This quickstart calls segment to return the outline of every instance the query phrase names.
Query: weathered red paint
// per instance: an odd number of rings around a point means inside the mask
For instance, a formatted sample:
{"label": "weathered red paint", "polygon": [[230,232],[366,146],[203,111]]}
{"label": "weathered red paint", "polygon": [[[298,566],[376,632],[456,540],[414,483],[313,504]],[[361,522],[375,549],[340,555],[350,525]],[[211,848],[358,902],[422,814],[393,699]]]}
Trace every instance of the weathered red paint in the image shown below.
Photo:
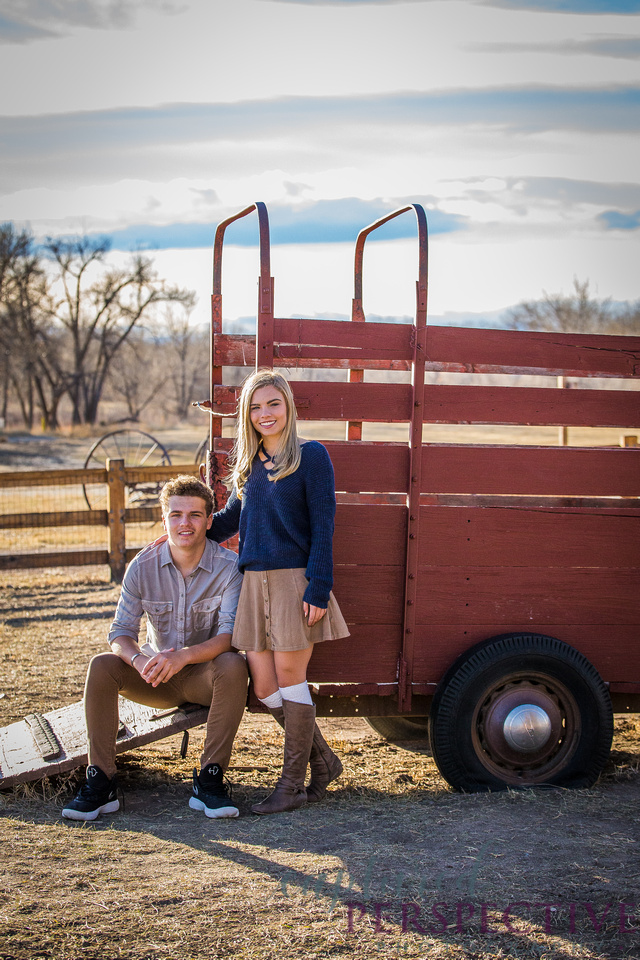
{"label": "weathered red paint", "polygon": [[[420,711],[453,661],[477,642],[503,633],[538,632],[555,636],[584,653],[619,697],[640,694],[640,597],[636,580],[640,563],[640,448],[614,448],[422,443],[422,423],[608,426],[640,430],[640,390],[531,388],[472,382],[423,385],[426,371],[517,374],[627,379],[640,376],[640,338],[437,327],[426,325],[427,262],[426,219],[419,205],[409,205],[362,231],[357,240],[351,321],[275,318],[268,254],[268,222],[264,205],[254,204],[219,226],[214,257],[211,400],[214,410],[232,416],[239,389],[221,384],[221,366],[346,369],[349,382],[306,380],[292,382],[300,419],[344,421],[348,440],[326,442],[335,468],[338,505],[335,540],[335,591],[353,633],[350,639],[320,646],[314,651],[309,674],[327,711],[357,711],[353,697],[366,697],[367,709],[375,712],[376,691],[385,702],[378,712],[411,710],[411,697],[420,697]],[[386,220],[411,211],[417,218],[419,270],[414,324],[366,323],[362,295],[364,240]],[[255,209],[259,216],[260,266],[257,338],[224,335],[221,328],[220,276],[224,227]],[[409,443],[362,441],[361,425],[369,422],[408,423]],[[212,427],[210,483],[219,481],[231,443]],[[364,370],[412,371],[412,382],[365,383]]]}

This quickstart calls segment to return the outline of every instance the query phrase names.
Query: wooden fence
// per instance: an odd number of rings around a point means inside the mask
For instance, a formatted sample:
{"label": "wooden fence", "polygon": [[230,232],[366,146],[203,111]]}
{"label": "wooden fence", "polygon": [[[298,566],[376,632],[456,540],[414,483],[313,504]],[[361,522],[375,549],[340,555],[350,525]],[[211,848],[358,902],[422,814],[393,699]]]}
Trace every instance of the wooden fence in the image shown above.
{"label": "wooden fence", "polygon": [[159,521],[161,517],[160,507],[156,500],[140,506],[127,506],[127,492],[142,484],[158,484],[180,474],[198,475],[198,466],[193,464],[146,467],[125,467],[123,459],[107,460],[106,469],[73,469],[0,473],[0,490],[40,487],[62,487],[70,484],[83,485],[106,484],[106,509],[93,509],[41,512],[4,513],[0,515],[0,529],[23,529],[32,530],[45,527],[100,526],[108,528],[108,545],[106,549],[59,550],[34,553],[0,553],[0,570],[60,566],[76,566],[92,564],[109,564],[112,582],[121,582],[127,564],[140,548],[128,548],[126,540],[127,524]]}

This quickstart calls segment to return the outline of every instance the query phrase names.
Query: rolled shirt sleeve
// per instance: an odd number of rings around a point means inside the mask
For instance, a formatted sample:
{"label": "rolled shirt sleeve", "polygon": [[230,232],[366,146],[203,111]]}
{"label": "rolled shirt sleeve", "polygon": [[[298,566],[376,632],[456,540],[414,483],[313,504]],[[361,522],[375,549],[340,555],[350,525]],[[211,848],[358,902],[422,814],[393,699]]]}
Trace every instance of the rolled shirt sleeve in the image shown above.
{"label": "rolled shirt sleeve", "polygon": [[129,636],[137,642],[139,637],[141,619],[144,612],[140,593],[137,581],[138,565],[132,562],[126,571],[117,605],[114,619],[109,632],[108,641],[110,645],[118,636]]}
{"label": "rolled shirt sleeve", "polygon": [[232,576],[230,576],[226,587],[223,593],[219,611],[217,628],[214,635],[233,632],[237,607],[243,580],[243,577],[236,565]]}

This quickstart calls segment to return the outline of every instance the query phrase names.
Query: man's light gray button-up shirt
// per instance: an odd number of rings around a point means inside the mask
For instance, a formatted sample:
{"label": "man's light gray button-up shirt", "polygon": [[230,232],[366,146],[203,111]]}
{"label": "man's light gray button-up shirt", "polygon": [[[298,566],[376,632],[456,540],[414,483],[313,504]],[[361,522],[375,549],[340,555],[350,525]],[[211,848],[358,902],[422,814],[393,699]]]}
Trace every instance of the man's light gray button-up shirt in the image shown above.
{"label": "man's light gray button-up shirt", "polygon": [[140,625],[143,612],[147,615],[146,641],[140,648],[151,655],[170,648],[177,650],[203,642],[222,633],[232,633],[237,605],[243,578],[237,567],[237,555],[207,539],[202,557],[195,571],[185,579],[173,563],[168,542],[150,544],[134,557],[125,574],[120,597],[108,637],[110,644],[117,636],[129,636],[138,642]]}

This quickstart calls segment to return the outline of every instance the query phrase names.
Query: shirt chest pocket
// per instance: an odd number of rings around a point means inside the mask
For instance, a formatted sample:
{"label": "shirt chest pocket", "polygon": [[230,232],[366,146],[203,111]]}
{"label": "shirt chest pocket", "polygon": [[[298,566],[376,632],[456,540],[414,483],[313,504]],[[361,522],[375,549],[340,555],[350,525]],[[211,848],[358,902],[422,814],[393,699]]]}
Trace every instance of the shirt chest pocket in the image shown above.
{"label": "shirt chest pocket", "polygon": [[147,600],[143,598],[141,602],[142,607],[146,614],[148,619],[158,633],[167,634],[170,629],[173,610],[173,605],[171,601],[161,601]]}
{"label": "shirt chest pocket", "polygon": [[[191,608],[191,612],[194,632],[199,632],[203,631],[207,632],[212,631],[217,620],[218,614],[222,599],[221,595],[200,600],[194,603]],[[211,635],[208,632],[207,639]]]}

